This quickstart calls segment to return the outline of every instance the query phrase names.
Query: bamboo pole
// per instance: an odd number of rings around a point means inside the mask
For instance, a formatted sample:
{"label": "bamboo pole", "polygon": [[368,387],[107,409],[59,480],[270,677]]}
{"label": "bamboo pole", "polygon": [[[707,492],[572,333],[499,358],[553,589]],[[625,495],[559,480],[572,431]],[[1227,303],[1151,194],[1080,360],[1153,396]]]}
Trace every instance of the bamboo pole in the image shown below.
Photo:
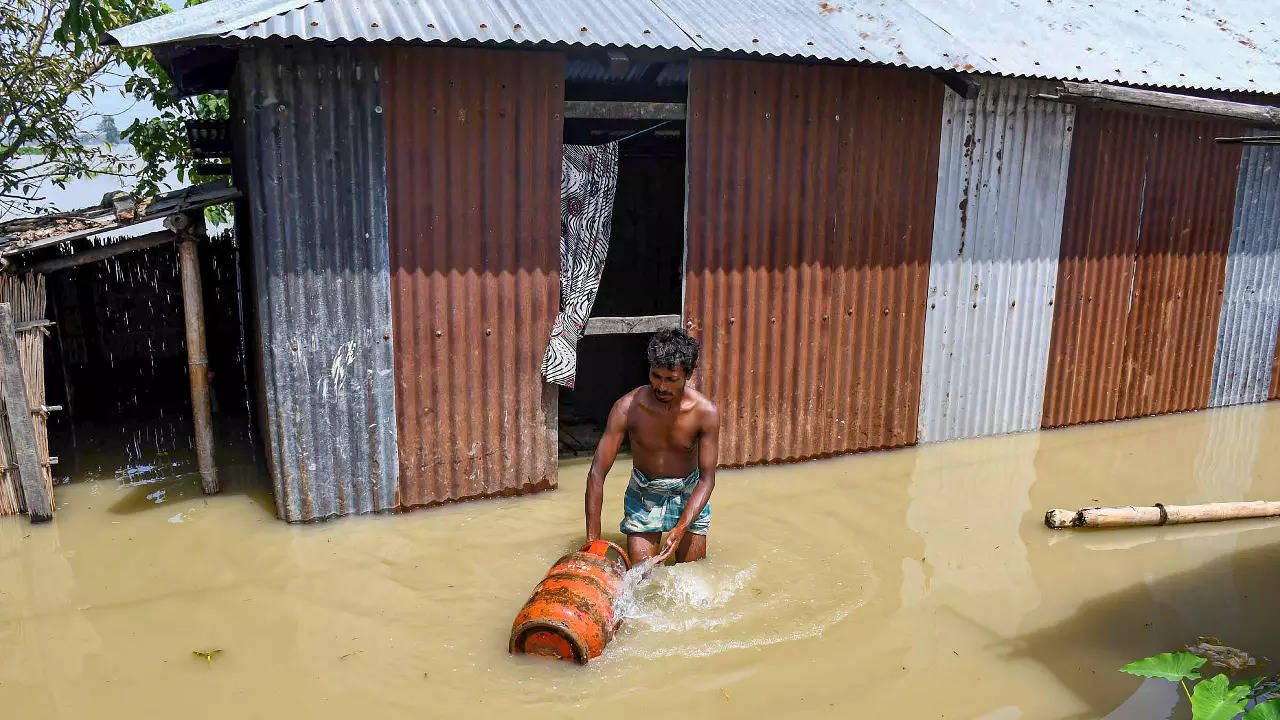
{"label": "bamboo pole", "polygon": [[172,242],[176,236],[170,231],[162,230],[84,251],[74,255],[54,258],[30,265],[28,269],[31,272],[46,274],[100,261],[123,254],[143,250]]}
{"label": "bamboo pole", "polygon": [[179,235],[178,243],[188,359],[188,370],[197,458],[203,490],[208,495],[220,491],[213,454],[213,439],[208,377],[208,361],[206,345],[206,331],[200,275],[197,239],[203,230],[201,219],[178,214],[167,221]]}
{"label": "bamboo pole", "polygon": [[1169,525],[1251,518],[1280,517],[1280,501],[1250,501],[1246,502],[1229,502],[1179,506],[1171,505],[1104,507],[1085,508],[1077,511],[1062,509],[1050,509],[1045,516],[1045,524],[1052,529],[1075,528],[1102,528]]}

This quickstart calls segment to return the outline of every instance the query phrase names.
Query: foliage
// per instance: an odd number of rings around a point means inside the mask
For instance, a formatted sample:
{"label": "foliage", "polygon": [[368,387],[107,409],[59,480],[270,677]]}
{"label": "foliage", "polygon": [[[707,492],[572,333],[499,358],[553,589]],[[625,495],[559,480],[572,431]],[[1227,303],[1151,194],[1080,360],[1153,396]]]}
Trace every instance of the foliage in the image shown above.
{"label": "foliage", "polygon": [[[100,40],[107,31],[171,11],[161,0],[6,0],[0,4],[0,50],[6,62],[0,64],[0,211],[39,212],[49,209],[39,190],[46,181],[63,188],[72,179],[106,173],[136,180],[135,194],[154,195],[169,172],[174,172],[180,182],[201,182],[212,178],[194,172],[195,162],[186,138],[184,121],[191,118],[224,119],[228,116],[226,98],[206,94],[195,98],[177,98],[169,77],[149,50],[102,46]],[[122,69],[128,71],[119,93],[154,105],[159,116],[134,122],[118,133],[113,118],[104,118],[98,127],[109,143],[101,145],[85,137],[80,128],[93,119],[92,100],[110,90],[112,76]],[[133,164],[111,141],[112,135],[131,144],[138,160]],[[189,5],[205,1],[187,0]]]}
{"label": "foliage", "polygon": [[72,53],[57,37],[56,19],[67,11],[72,0],[5,0],[0,6],[0,97],[0,213],[12,211],[33,212],[45,209],[41,188],[47,183],[63,188],[72,179],[94,174],[124,174],[124,160],[111,147],[80,141],[80,125],[93,117],[90,105],[94,97],[105,90],[104,74],[113,61],[111,54],[96,46]]}
{"label": "foliage", "polygon": [[[195,161],[186,137],[184,121],[190,119],[225,119],[229,116],[226,97],[208,94],[192,98],[177,98],[169,76],[148,49],[124,49],[112,48],[114,58],[133,72],[124,82],[123,90],[138,99],[148,101],[157,109],[159,116],[135,121],[121,134],[132,144],[142,166],[137,170],[138,180],[137,193],[146,195],[155,193],[168,171],[172,168],[180,182],[201,182],[212,179],[194,172]],[[69,8],[58,31],[60,37],[78,52],[97,51],[99,38],[110,30],[167,12],[169,8],[157,0],[67,0]],[[199,4],[207,0],[187,0],[186,6]]]}
{"label": "foliage", "polygon": [[1245,710],[1250,690],[1247,685],[1230,685],[1226,674],[1220,674],[1197,684],[1191,698],[1193,720],[1232,720]]}
{"label": "foliage", "polygon": [[[1185,651],[1165,653],[1129,663],[1120,671],[1143,677],[1162,679],[1180,684],[1191,705],[1193,720],[1280,720],[1280,692],[1280,678],[1257,677],[1233,684],[1228,676],[1258,667],[1260,662],[1243,651],[1226,645],[1215,637],[1202,637]],[[1227,671],[1202,680],[1200,671],[1207,664]],[[1190,691],[1187,685],[1188,680],[1199,680]]]}
{"label": "foliage", "polygon": [[1122,672],[1144,677],[1163,679],[1176,682],[1188,679],[1198,679],[1202,676],[1196,671],[1208,661],[1189,652],[1170,652],[1146,658],[1129,664],[1121,668]]}

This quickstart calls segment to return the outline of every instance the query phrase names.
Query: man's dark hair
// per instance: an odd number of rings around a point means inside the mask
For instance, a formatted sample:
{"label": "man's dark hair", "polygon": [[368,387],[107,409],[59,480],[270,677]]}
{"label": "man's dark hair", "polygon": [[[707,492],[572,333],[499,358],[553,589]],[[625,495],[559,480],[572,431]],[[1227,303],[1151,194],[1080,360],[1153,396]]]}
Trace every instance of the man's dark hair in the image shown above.
{"label": "man's dark hair", "polygon": [[669,368],[682,367],[687,374],[691,374],[697,365],[700,349],[698,341],[681,328],[657,332],[650,340],[647,351],[648,361],[651,366]]}

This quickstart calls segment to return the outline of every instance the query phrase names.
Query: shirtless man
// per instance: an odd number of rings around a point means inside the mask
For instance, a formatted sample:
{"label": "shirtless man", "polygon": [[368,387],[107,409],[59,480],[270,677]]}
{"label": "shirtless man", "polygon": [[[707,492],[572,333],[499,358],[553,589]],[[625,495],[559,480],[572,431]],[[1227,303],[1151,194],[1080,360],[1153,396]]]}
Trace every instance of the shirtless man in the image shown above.
{"label": "shirtless man", "polygon": [[[719,418],[715,404],[685,384],[697,364],[699,343],[682,329],[658,332],[648,345],[649,383],[630,392],[614,404],[589,472],[585,496],[587,541],[599,539],[604,480],[615,460],[624,435],[630,435],[634,464],[624,501],[624,517],[619,529],[627,535],[627,553],[635,564],[655,556],[660,564],[674,553],[677,563],[705,558],[711,511],[708,501],[713,490],[718,448]],[[668,533],[665,543],[659,545],[663,531]]]}

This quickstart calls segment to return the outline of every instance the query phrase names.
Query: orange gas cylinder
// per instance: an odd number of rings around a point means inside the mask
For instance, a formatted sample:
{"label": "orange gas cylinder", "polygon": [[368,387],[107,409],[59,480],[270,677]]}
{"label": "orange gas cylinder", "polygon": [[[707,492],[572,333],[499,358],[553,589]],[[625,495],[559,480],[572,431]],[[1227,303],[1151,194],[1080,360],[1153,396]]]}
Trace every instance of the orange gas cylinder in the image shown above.
{"label": "orange gas cylinder", "polygon": [[[604,540],[596,540],[558,560],[538,585],[514,621],[509,644],[509,652],[543,656],[583,664],[600,655],[619,624],[613,617],[613,602],[621,588],[625,571],[631,567],[625,552],[615,544]],[[613,549],[620,557],[621,563],[606,556]]]}

